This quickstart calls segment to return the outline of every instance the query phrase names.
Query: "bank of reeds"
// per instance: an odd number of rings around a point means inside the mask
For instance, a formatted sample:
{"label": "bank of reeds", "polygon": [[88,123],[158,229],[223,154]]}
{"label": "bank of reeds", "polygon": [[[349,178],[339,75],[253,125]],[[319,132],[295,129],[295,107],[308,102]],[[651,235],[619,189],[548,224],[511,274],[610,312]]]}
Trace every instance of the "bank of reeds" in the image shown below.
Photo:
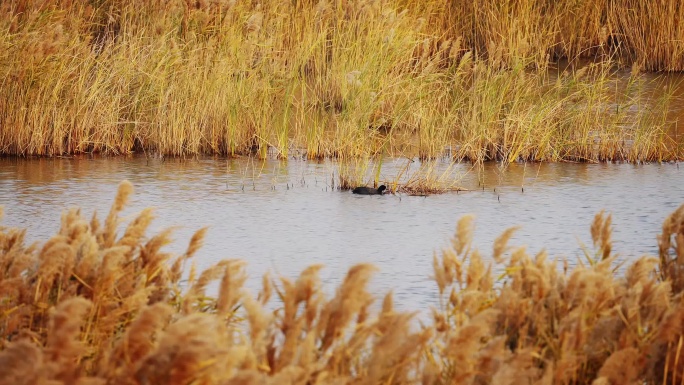
{"label": "bank of reeds", "polygon": [[[202,272],[183,269],[201,248],[205,230],[197,231],[184,254],[175,257],[162,249],[169,241],[170,231],[147,236],[153,213],[145,209],[120,232],[120,214],[133,188],[123,181],[108,216],[101,222],[95,214],[89,221],[76,209],[64,212],[58,233],[42,244],[24,245],[25,230],[0,227],[0,384],[41,383],[62,384],[327,384],[331,383],[380,384],[680,384],[684,376],[682,353],[684,306],[682,302],[684,243],[684,204],[665,219],[658,242],[659,256],[644,256],[615,272],[619,260],[612,250],[610,214],[598,213],[590,227],[594,248],[572,269],[551,259],[543,251],[533,256],[524,248],[507,244],[516,228],[505,231],[487,252],[472,248],[473,216],[460,219],[450,245],[433,258],[435,291],[441,305],[429,311],[431,321],[419,326],[414,321],[415,314],[395,310],[391,293],[369,293],[367,286],[375,267],[363,263],[352,267],[331,299],[321,291],[320,265],[309,266],[296,279],[264,276],[262,289],[256,296],[242,287],[246,279],[243,261],[225,260]],[[218,280],[218,295],[208,295],[205,288]]]}
{"label": "bank of reeds", "polygon": [[[442,155],[445,147],[453,148],[455,158],[473,160],[591,161],[610,160],[656,161],[682,158],[681,147],[676,145],[667,116],[671,90],[653,98],[642,87],[620,88],[614,68],[625,56],[636,64],[630,82],[643,84],[640,69],[681,69],[680,34],[672,1],[649,5],[649,11],[635,21],[631,2],[563,1],[460,2],[379,0],[269,2],[239,1],[142,1],[112,0],[81,2],[67,1],[9,0],[0,4],[0,154],[29,155],[55,155],[95,152],[122,154],[134,151],[176,155],[207,154],[268,156],[269,151],[285,158],[302,148],[308,157],[360,158],[382,154],[428,158]],[[564,73],[557,79],[549,73],[553,60],[563,56],[572,59],[584,56],[595,58],[598,64]]]}

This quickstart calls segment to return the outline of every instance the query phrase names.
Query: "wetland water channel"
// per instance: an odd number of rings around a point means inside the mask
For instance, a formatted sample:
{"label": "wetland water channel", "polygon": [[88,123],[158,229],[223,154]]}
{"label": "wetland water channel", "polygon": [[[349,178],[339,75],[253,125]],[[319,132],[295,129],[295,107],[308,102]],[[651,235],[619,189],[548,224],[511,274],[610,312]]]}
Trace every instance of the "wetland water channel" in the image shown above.
{"label": "wetland water channel", "polygon": [[[266,271],[294,279],[305,267],[319,262],[325,266],[321,273],[325,292],[331,295],[352,264],[370,262],[379,268],[370,287],[379,296],[393,288],[397,307],[408,310],[426,309],[425,303],[436,304],[437,285],[431,280],[433,254],[448,246],[459,217],[470,213],[476,215],[474,245],[490,261],[494,240],[509,226],[522,225],[508,245],[525,246],[532,255],[545,248],[551,257],[566,257],[572,266],[583,255],[581,242],[593,251],[589,228],[595,214],[603,209],[612,214],[614,249],[624,261],[646,254],[657,255],[656,237],[666,216],[684,202],[684,164],[511,164],[504,172],[493,162],[478,170],[467,163],[453,166],[449,175],[468,191],[423,197],[406,195],[360,196],[331,187],[332,179],[337,183],[338,163],[328,162],[200,158],[194,159],[147,159],[143,157],[114,158],[30,159],[0,158],[0,204],[6,210],[0,226],[27,228],[27,242],[44,241],[58,230],[62,211],[77,205],[88,219],[96,209],[101,220],[107,215],[120,181],[127,178],[136,190],[122,215],[131,220],[141,209],[154,206],[156,218],[147,235],[175,225],[174,243],[165,250],[182,254],[194,231],[209,225],[205,244],[194,258],[200,271],[221,259],[245,259],[249,276],[247,287],[255,294]],[[394,180],[408,160],[383,161],[380,180]],[[408,170],[417,171],[417,161]]]}

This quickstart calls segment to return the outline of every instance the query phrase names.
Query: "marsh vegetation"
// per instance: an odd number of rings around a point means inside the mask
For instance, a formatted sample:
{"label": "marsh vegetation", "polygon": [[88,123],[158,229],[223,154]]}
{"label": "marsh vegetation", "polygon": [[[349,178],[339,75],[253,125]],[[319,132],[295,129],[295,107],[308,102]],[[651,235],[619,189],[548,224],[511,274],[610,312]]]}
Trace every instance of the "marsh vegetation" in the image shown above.
{"label": "marsh vegetation", "polygon": [[684,10],[673,0],[644,5],[641,1],[421,1],[388,0],[300,1],[267,2],[223,0],[209,1],[130,1],[126,0],[68,1],[10,0],[0,5],[0,153],[15,155],[59,155],[80,153],[189,155],[206,154],[320,158],[360,159],[380,156],[434,158],[445,154],[457,160],[484,161],[662,161],[682,158],[682,144],[671,112],[677,86],[642,75],[644,71],[675,71],[684,69],[682,28],[676,28]]}

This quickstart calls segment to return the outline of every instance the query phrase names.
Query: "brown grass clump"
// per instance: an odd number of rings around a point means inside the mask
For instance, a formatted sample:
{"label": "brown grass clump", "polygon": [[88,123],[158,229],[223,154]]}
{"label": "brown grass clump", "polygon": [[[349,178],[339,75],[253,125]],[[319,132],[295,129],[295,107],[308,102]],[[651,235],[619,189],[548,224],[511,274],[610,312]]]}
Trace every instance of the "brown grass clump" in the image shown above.
{"label": "brown grass clump", "polygon": [[[611,218],[599,212],[590,228],[595,251],[571,270],[550,260],[544,251],[532,256],[522,247],[508,245],[515,228],[508,229],[495,241],[490,258],[472,246],[474,216],[465,216],[459,221],[450,245],[433,258],[435,289],[440,305],[431,310],[428,322],[415,323],[416,313],[396,311],[391,293],[386,294],[378,307],[371,305],[380,298],[366,288],[376,268],[365,263],[351,267],[332,299],[323,294],[319,273],[322,265],[312,265],[293,280],[283,277],[276,281],[264,275],[262,290],[255,296],[243,287],[246,279],[243,261],[225,260],[199,274],[191,270],[187,286],[180,287],[181,266],[199,250],[206,228],[194,234],[187,251],[176,258],[160,250],[169,240],[168,230],[151,237],[144,235],[151,213],[145,210],[117,235],[118,216],[133,188],[123,181],[104,226],[95,217],[87,222],[77,209],[65,212],[59,232],[42,245],[23,246],[24,230],[0,228],[0,384],[192,384],[504,384],[680,384],[683,378],[684,305],[681,299],[681,273],[677,268],[684,238],[682,216],[684,205],[665,219],[659,243],[660,258],[645,256],[635,261],[618,276],[615,267],[617,256],[611,251]],[[204,292],[211,281],[220,281],[217,297]]]}
{"label": "brown grass clump", "polygon": [[[437,169],[437,162],[430,161],[422,163],[418,169],[411,172],[407,175],[407,170],[411,161],[409,161],[403,169],[397,175],[394,182],[390,183],[390,189],[394,192],[405,193],[409,195],[427,196],[428,195],[450,192],[466,191],[466,189],[457,185],[460,180],[459,175],[455,175],[454,169],[455,163],[450,163],[446,169]],[[405,180],[400,180],[405,176]]]}
{"label": "brown grass clump", "polygon": [[[459,185],[463,175],[457,169],[457,162],[452,161],[446,163],[435,160],[431,160],[420,162],[418,167],[413,169],[411,165],[417,162],[410,159],[389,178],[381,178],[382,160],[372,165],[372,170],[370,159],[351,162],[340,162],[337,188],[341,190],[349,190],[359,186],[372,185],[374,189],[381,185],[385,185],[388,193],[399,193],[417,196],[424,196],[449,192],[468,191]],[[368,181],[369,170],[374,173],[373,182]]]}

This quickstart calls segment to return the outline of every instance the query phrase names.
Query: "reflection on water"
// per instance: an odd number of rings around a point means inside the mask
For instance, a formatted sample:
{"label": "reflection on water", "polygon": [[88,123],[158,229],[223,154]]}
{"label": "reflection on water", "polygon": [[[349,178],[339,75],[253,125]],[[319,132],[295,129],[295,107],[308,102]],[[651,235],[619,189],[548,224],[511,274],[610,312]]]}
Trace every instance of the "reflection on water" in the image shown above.
{"label": "reflection on water", "polygon": [[[351,265],[360,262],[371,262],[381,268],[372,284],[378,295],[394,288],[397,302],[401,308],[424,308],[424,302],[434,303],[436,287],[429,279],[433,253],[446,246],[459,218],[468,212],[476,215],[475,245],[486,255],[490,255],[493,240],[511,225],[523,225],[511,241],[511,245],[526,245],[532,254],[545,248],[554,257],[567,257],[572,263],[582,255],[581,242],[591,247],[589,227],[594,215],[603,208],[613,215],[615,249],[625,260],[657,252],[656,236],[664,218],[684,201],[684,171],[676,164],[626,165],[606,164],[511,164],[504,173],[495,165],[486,165],[479,173],[468,164],[457,166],[451,176],[470,191],[425,197],[399,196],[358,196],[332,188],[331,183],[338,167],[332,162],[230,160],[207,158],[163,161],[141,158],[85,159],[0,159],[0,204],[5,207],[4,226],[27,227],[29,240],[43,240],[58,229],[60,214],[65,207],[79,206],[88,217],[96,209],[101,219],[106,215],[120,180],[129,179],[135,187],[135,193],[124,215],[131,218],[144,207],[156,207],[157,218],[151,231],[178,225],[171,251],[182,252],[194,231],[204,226],[210,227],[205,245],[197,255],[198,268],[204,268],[223,258],[239,258],[248,261],[249,287],[256,291],[262,274],[268,271],[293,277],[311,263],[323,263],[325,268],[322,272],[326,290],[331,293]],[[380,180],[392,181],[406,163],[406,159],[383,163]]]}

